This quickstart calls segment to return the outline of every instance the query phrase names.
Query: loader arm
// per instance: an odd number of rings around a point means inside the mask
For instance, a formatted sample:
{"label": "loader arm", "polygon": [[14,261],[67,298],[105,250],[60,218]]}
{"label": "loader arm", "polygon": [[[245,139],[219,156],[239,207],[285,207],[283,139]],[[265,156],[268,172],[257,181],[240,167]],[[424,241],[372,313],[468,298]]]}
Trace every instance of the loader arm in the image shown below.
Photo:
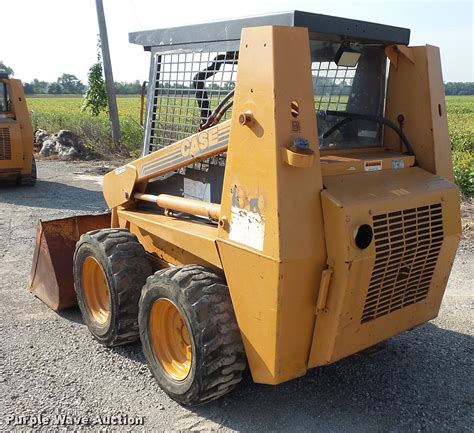
{"label": "loader arm", "polygon": [[[229,140],[230,120],[221,123],[118,168],[104,176],[103,187],[104,196],[109,208],[125,207],[137,198],[147,201],[150,196],[154,202],[159,197],[157,204],[162,207],[162,200],[174,200],[173,209],[179,209],[183,204],[195,214],[207,216],[215,221],[219,218],[220,206],[215,204],[189,203],[190,199],[163,195],[156,197],[143,193],[149,180],[226,151]],[[56,311],[76,305],[76,297],[74,289],[72,267],[73,256],[76,244],[82,234],[92,230],[110,227],[111,217],[109,213],[94,215],[84,215],[49,221],[40,221],[37,228],[36,245],[31,272],[30,291],[44,302],[51,308]],[[209,262],[218,266],[217,255],[211,252]],[[201,228],[206,236],[209,227]],[[202,250],[202,245],[199,243],[201,255],[205,255]],[[189,242],[189,237],[185,237],[185,242]]]}
{"label": "loader arm", "polygon": [[112,208],[125,205],[133,200],[133,192],[144,192],[146,185],[149,180],[159,176],[179,169],[226,151],[228,146],[231,120],[227,120],[208,129],[197,133],[175,143],[118,168],[104,176],[103,187],[104,196],[108,206]]}

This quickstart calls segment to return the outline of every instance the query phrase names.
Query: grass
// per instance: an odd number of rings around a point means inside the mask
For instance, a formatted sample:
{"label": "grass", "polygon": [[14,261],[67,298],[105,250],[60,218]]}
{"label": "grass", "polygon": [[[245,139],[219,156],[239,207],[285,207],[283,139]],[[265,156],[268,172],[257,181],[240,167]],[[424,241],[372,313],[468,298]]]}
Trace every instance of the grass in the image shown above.
{"label": "grass", "polygon": [[455,180],[462,192],[467,197],[474,197],[474,96],[447,96],[448,125],[450,134],[453,160],[453,165]]}
{"label": "grass", "polygon": [[[143,140],[143,131],[139,124],[140,110],[140,97],[118,97],[118,105],[122,135],[122,146],[118,149],[114,147],[111,137],[111,131],[107,114],[102,114],[95,118],[80,111],[83,99],[76,97],[33,97],[28,99],[28,105],[31,112],[34,128],[45,129],[50,132],[56,132],[62,129],[69,129],[80,136],[88,148],[105,156],[110,156],[114,154],[135,157],[139,155]],[[448,123],[451,140],[455,180],[466,197],[474,197],[474,96],[447,96]]]}
{"label": "grass", "polygon": [[140,110],[140,99],[136,97],[117,98],[121,128],[122,144],[120,148],[115,147],[111,138],[111,128],[107,114],[103,113],[97,117],[93,117],[86,113],[81,111],[82,98],[72,97],[36,97],[28,99],[28,106],[32,116],[33,127],[44,129],[50,132],[57,132],[62,129],[67,129],[72,131],[82,138],[86,147],[102,155],[109,156],[117,153],[123,156],[133,156],[139,153],[143,140],[143,130],[139,124]]}

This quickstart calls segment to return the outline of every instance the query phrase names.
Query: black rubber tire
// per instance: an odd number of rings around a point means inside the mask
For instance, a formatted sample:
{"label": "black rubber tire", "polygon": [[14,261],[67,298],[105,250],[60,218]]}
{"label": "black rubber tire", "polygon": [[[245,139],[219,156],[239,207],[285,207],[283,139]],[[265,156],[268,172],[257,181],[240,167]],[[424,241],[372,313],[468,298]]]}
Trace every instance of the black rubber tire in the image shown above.
{"label": "black rubber tire", "polygon": [[19,180],[19,184],[22,186],[33,186],[36,184],[37,176],[37,171],[36,164],[34,156],[32,156],[32,166],[30,174],[25,176],[21,176]]}
{"label": "black rubber tire", "polygon": [[[232,390],[242,379],[243,372],[246,368],[246,357],[228,289],[222,278],[210,269],[199,265],[186,265],[158,271],[148,278],[140,299],[139,316],[140,337],[144,354],[153,375],[162,389],[173,399],[182,405],[189,406],[205,403],[218,398]],[[149,332],[149,316],[154,302],[161,298],[167,298],[175,304],[185,321],[189,331],[192,350],[191,368],[187,377],[180,381],[174,379],[165,371],[155,355],[151,344]]]}
{"label": "black rubber tire", "polygon": [[[94,337],[105,346],[114,346],[128,343],[138,340],[139,336],[138,321],[138,307],[141,290],[148,276],[152,273],[152,269],[143,247],[138,241],[135,235],[124,229],[103,229],[89,232],[83,235],[77,243],[73,261],[74,275],[74,284],[78,302],[84,322]],[[100,264],[105,273],[109,288],[109,294],[111,302],[109,318],[105,324],[99,324],[92,317],[85,301],[82,286],[82,268],[84,261],[89,256],[94,257]]]}

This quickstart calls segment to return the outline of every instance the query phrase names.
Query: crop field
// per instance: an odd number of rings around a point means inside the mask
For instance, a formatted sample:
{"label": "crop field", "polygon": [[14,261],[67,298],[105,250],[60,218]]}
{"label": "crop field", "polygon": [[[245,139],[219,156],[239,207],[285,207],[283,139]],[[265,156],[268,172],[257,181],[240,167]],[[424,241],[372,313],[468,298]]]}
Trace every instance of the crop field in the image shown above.
{"label": "crop field", "polygon": [[71,130],[83,139],[87,147],[103,155],[119,153],[125,156],[135,156],[139,154],[143,139],[143,131],[139,123],[140,115],[140,97],[118,97],[118,105],[123,145],[122,149],[115,149],[112,141],[110,124],[106,113],[101,113],[98,117],[94,117],[86,112],[82,112],[81,108],[83,100],[79,97],[29,97],[27,106],[32,114],[32,122],[35,129],[41,128],[53,133],[63,129]]}
{"label": "crop field", "polygon": [[456,182],[459,186],[465,196],[473,198],[474,194],[474,96],[446,96],[447,104],[449,132],[451,140],[454,172]]}
{"label": "crop field", "polygon": [[[31,112],[34,128],[45,129],[50,132],[56,132],[62,129],[69,129],[82,137],[86,145],[100,154],[107,155],[114,153],[120,153],[125,156],[135,156],[139,154],[143,138],[143,131],[139,124],[140,112],[140,97],[118,97],[118,105],[121,125],[123,145],[121,149],[114,149],[110,136],[110,127],[107,115],[103,113],[95,118],[86,113],[81,111],[82,99],[75,97],[30,97],[27,102]],[[447,96],[448,120],[451,139],[455,176],[456,181],[465,195],[471,198],[474,194],[474,96]]]}

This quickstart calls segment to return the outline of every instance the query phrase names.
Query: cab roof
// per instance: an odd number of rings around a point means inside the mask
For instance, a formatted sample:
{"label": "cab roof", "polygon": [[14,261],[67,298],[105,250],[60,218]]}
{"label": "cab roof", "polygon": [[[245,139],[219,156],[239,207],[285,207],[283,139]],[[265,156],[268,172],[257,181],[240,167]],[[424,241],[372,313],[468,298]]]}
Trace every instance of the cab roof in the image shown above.
{"label": "cab roof", "polygon": [[184,26],[136,32],[129,33],[129,41],[135,44],[142,45],[145,50],[169,48],[177,46],[199,46],[225,42],[230,43],[239,41],[242,28],[272,25],[300,27],[308,27],[310,39],[333,42],[339,42],[344,41],[385,46],[393,44],[408,45],[410,37],[410,29],[381,24],[300,11],[293,11],[204,23]]}

